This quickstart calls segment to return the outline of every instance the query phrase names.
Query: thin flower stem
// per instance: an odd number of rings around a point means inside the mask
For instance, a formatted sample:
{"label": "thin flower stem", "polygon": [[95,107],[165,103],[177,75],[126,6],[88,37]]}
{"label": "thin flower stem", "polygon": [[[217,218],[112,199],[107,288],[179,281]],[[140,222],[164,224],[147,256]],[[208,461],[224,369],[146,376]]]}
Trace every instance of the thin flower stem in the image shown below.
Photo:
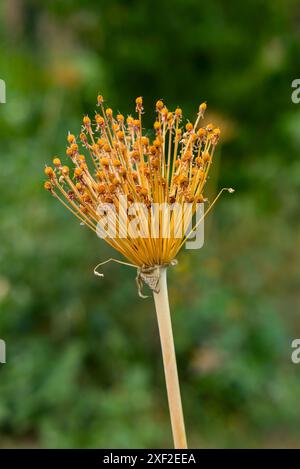
{"label": "thin flower stem", "polygon": [[155,304],[159,329],[163,360],[169,407],[171,422],[174,444],[175,449],[186,449],[187,445],[182,405],[180,391],[177,368],[175,351],[170,312],[167,285],[166,268],[161,268],[160,278],[158,287],[159,293],[153,292]]}

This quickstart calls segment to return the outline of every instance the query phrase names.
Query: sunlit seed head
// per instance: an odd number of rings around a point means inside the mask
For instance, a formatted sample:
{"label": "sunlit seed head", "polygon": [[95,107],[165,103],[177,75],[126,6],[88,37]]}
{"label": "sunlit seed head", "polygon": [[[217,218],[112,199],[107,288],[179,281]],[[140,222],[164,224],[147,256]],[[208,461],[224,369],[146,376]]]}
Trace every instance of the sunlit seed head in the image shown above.
{"label": "sunlit seed head", "polygon": [[185,127],[188,132],[191,132],[193,129],[194,128],[192,123],[188,122],[190,123],[187,123]]}
{"label": "sunlit seed head", "polygon": [[100,194],[106,193],[105,192],[106,188],[105,185],[106,184],[101,183],[97,185],[97,189]]}
{"label": "sunlit seed head", "polygon": [[75,142],[75,136],[73,134],[69,133],[67,137],[68,142],[71,144]]}
{"label": "sunlit seed head", "polygon": [[156,109],[157,111],[161,111],[164,107],[164,104],[162,100],[158,100],[156,103]]}
{"label": "sunlit seed head", "polygon": [[140,97],[137,97],[135,103],[136,101],[136,112],[137,112],[141,113],[143,110],[143,99],[140,95]]}
{"label": "sunlit seed head", "polygon": [[135,150],[135,152],[134,150],[131,154],[131,157],[136,161],[140,159],[140,154],[139,152]]}
{"label": "sunlit seed head", "polygon": [[111,150],[111,146],[107,143],[106,142],[103,146],[103,150],[108,153],[110,153],[112,149]]}
{"label": "sunlit seed head", "polygon": [[151,161],[151,166],[156,169],[160,168],[159,167],[159,159],[157,158],[153,158]]}
{"label": "sunlit seed head", "polygon": [[204,114],[207,108],[207,105],[204,101],[199,107],[199,117],[202,117],[203,119],[204,115]]}
{"label": "sunlit seed head", "polygon": [[95,120],[98,125],[101,126],[105,125],[105,121],[103,117],[101,115],[97,114],[95,116]]}
{"label": "sunlit seed head", "polygon": [[203,164],[203,159],[199,156],[197,157],[196,157],[195,161],[198,167],[201,167]]}
{"label": "sunlit seed head", "polygon": [[178,179],[178,183],[181,185],[187,185],[188,181],[188,177],[184,174],[180,174]]}
{"label": "sunlit seed head", "polygon": [[105,139],[101,138],[98,138],[97,141],[97,143],[100,148],[104,146],[103,145],[105,144]]}
{"label": "sunlit seed head", "polygon": [[133,125],[136,130],[140,129],[140,121],[138,119],[134,119],[132,123]]}
{"label": "sunlit seed head", "polygon": [[119,186],[121,183],[120,179],[118,177],[114,177],[113,181],[112,181],[115,186]]}
{"label": "sunlit seed head", "polygon": [[209,162],[211,158],[210,154],[208,154],[210,153],[206,151],[203,155],[202,157],[203,157],[204,162]]}
{"label": "sunlit seed head", "polygon": [[97,97],[97,102],[98,106],[101,106],[102,105],[104,101],[103,96],[99,94]]}
{"label": "sunlit seed head", "polygon": [[80,168],[75,168],[74,172],[74,176],[77,178],[81,176],[83,172],[84,171]]}
{"label": "sunlit seed head", "polygon": [[146,196],[148,195],[148,189],[144,187],[142,187],[140,193],[141,195],[145,197]]}
{"label": "sunlit seed head", "polygon": [[54,157],[53,160],[53,162],[54,166],[59,167],[61,166],[61,161],[58,157]]}
{"label": "sunlit seed head", "polygon": [[150,146],[149,150],[152,155],[155,155],[157,152],[157,148],[153,145],[154,146]]}
{"label": "sunlit seed head", "polygon": [[177,129],[176,131],[175,138],[178,142],[181,138],[182,136],[182,131],[181,129]]}
{"label": "sunlit seed head", "polygon": [[49,177],[53,177],[54,176],[54,172],[52,167],[48,166],[46,166],[44,170],[45,175]]}
{"label": "sunlit seed head", "polygon": [[144,135],[141,139],[142,145],[147,146],[149,145],[149,139],[148,137],[144,137]]}
{"label": "sunlit seed head", "polygon": [[52,189],[52,186],[50,182],[51,181],[46,181],[44,184],[44,189],[45,189],[49,191],[53,190]]}
{"label": "sunlit seed head", "polygon": [[86,137],[85,133],[81,132],[80,135],[80,139],[83,145],[86,146],[87,140],[87,135]]}
{"label": "sunlit seed head", "polygon": [[109,166],[109,159],[105,157],[104,157],[100,159],[100,162],[102,166],[107,167]]}
{"label": "sunlit seed head", "polygon": [[83,124],[86,126],[90,126],[91,122],[90,118],[88,116],[84,116],[83,119]]}
{"label": "sunlit seed head", "polygon": [[199,128],[197,132],[197,136],[199,139],[203,139],[204,138],[206,134],[206,130],[203,128]]}
{"label": "sunlit seed head", "polygon": [[105,177],[105,173],[102,171],[98,171],[97,170],[96,175],[98,178],[98,179],[103,180]]}

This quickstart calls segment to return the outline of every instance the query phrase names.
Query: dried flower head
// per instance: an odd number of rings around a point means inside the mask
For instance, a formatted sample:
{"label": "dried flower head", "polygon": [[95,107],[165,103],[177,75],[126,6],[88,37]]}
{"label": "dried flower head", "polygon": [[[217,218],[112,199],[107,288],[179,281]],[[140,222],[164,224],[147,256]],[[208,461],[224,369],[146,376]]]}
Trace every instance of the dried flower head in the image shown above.
{"label": "dried flower head", "polygon": [[[68,133],[66,154],[70,164],[65,166],[57,155],[53,160],[53,167],[46,166],[44,172],[48,179],[43,186],[83,223],[97,233],[107,221],[107,213],[99,211],[99,204],[112,204],[119,216],[117,223],[117,232],[106,237],[106,241],[136,266],[151,266],[171,263],[189,235],[183,232],[179,238],[171,234],[169,238],[162,235],[164,218],[159,214],[158,221],[158,234],[154,237],[150,227],[153,217],[153,204],[165,204],[181,206],[187,203],[191,204],[192,210],[182,212],[181,217],[186,216],[185,227],[190,223],[198,205],[205,201],[204,190],[216,146],[220,136],[220,129],[210,123],[205,126],[199,126],[207,106],[205,102],[200,105],[195,123],[188,122],[182,126],[182,111],[179,107],[173,112],[169,111],[162,100],[156,102],[156,119],[154,123],[153,138],[144,132],[142,125],[143,101],[142,97],[136,98],[135,105],[136,117],[129,116],[126,120],[122,114],[115,114],[111,108],[104,108],[103,97],[99,95],[96,102],[100,110],[95,115],[94,120],[84,115],[81,132],[78,137]],[[133,208],[137,202],[146,209],[138,215],[138,224],[141,236],[133,236],[127,231],[128,224],[134,217]],[[171,233],[175,231],[179,216],[173,210],[170,214]],[[126,210],[121,203],[122,197],[127,199]],[[81,153],[80,144],[84,149],[89,158]]]}

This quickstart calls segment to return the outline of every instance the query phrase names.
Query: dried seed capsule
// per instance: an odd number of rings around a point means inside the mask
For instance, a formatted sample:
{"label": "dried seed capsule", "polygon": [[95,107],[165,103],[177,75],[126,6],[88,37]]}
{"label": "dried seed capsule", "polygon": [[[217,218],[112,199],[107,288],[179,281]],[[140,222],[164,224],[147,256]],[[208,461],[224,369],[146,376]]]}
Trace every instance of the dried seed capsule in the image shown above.
{"label": "dried seed capsule", "polygon": [[161,111],[164,107],[164,104],[162,100],[158,100],[156,103],[156,109],[157,111]]}
{"label": "dried seed capsule", "polygon": [[106,189],[105,184],[98,184],[97,187],[98,192],[101,194],[102,194],[104,193]]}
{"label": "dried seed capsule", "polygon": [[44,171],[45,175],[46,175],[51,178],[52,176],[53,178],[54,174],[53,168],[48,166],[49,167],[45,167]]}
{"label": "dried seed capsule", "polygon": [[77,178],[81,176],[83,172],[81,168],[75,168],[74,172],[74,176]]}
{"label": "dried seed capsule", "polygon": [[100,159],[100,161],[101,165],[107,167],[109,166],[109,162],[108,158],[103,157],[103,158]]}
{"label": "dried seed capsule", "polygon": [[75,136],[73,134],[69,134],[67,138],[67,139],[70,144],[75,142]]}
{"label": "dried seed capsule", "polygon": [[101,115],[97,114],[95,116],[96,123],[100,126],[104,126],[105,125],[105,121],[103,117]]}
{"label": "dried seed capsule", "polygon": [[149,138],[147,137],[143,137],[145,136],[141,137],[141,141],[144,146],[148,146],[149,144]]}
{"label": "dried seed capsule", "polygon": [[91,121],[89,117],[88,116],[84,116],[83,120],[83,124],[87,127],[89,127],[91,123]]}
{"label": "dried seed capsule", "polygon": [[66,176],[69,175],[69,167],[67,166],[63,166],[61,170],[61,173]]}
{"label": "dried seed capsule", "polygon": [[54,159],[53,157],[53,163],[56,167],[60,167],[61,165],[61,160],[59,158],[55,157]]}
{"label": "dried seed capsule", "polygon": [[199,111],[201,114],[202,116],[207,108],[207,105],[204,101],[203,103],[201,103],[199,107]]}
{"label": "dried seed capsule", "polygon": [[97,97],[97,105],[100,106],[102,105],[104,101],[103,96],[99,94]]}
{"label": "dried seed capsule", "polygon": [[191,132],[193,129],[193,124],[191,123],[187,123],[185,127],[188,132]]}
{"label": "dried seed capsule", "polygon": [[210,156],[209,152],[205,151],[207,152],[204,152],[202,156],[204,161],[205,162],[209,162],[211,160],[211,156]]}
{"label": "dried seed capsule", "polygon": [[51,181],[46,181],[44,184],[44,188],[47,190],[51,191],[52,190],[52,186],[50,182]]}
{"label": "dried seed capsule", "polygon": [[120,167],[121,166],[121,162],[117,159],[116,158],[113,162],[113,166],[116,167]]}

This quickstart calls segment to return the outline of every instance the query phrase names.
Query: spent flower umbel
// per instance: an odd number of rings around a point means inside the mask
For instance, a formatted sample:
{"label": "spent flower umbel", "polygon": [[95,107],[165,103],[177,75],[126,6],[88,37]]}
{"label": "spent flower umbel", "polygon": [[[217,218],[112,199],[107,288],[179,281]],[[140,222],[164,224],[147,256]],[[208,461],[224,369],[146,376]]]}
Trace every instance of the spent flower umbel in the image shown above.
{"label": "spent flower umbel", "polygon": [[[103,96],[99,95],[97,99],[98,110],[93,119],[86,115],[83,119],[80,135],[68,134],[66,156],[69,161],[66,166],[59,157],[54,157],[52,166],[46,166],[44,172],[48,179],[43,186],[83,223],[97,233],[107,220],[107,213],[99,210],[99,205],[112,204],[119,216],[117,223],[117,234],[105,237],[106,241],[136,266],[148,266],[169,264],[175,257],[187,238],[187,233],[182,232],[180,236],[174,234],[181,219],[185,217],[184,226],[190,226],[198,204],[206,201],[204,191],[215,149],[220,137],[220,129],[211,123],[200,125],[206,109],[206,103],[200,104],[195,122],[183,124],[182,111],[179,107],[171,112],[161,99],[156,102],[156,114],[151,139],[150,132],[145,132],[142,125],[143,97],[137,97],[135,104],[136,115],[125,118],[122,114],[115,114],[111,108],[105,108]],[[191,210],[182,210],[178,222],[178,213],[170,212],[171,236],[163,237],[163,219],[161,214],[158,218],[158,235],[134,237],[126,229],[128,223],[133,217],[131,207],[137,203],[142,205],[145,210],[139,214],[139,223],[140,233],[151,233],[151,226],[153,215],[152,204],[167,204],[171,206],[182,207],[189,203]],[[119,203],[122,198],[126,197],[127,203],[126,209]]]}
{"label": "spent flower umbel", "polygon": [[[117,221],[117,232],[107,233],[105,240],[138,268],[137,282],[141,297],[141,283],[145,282],[152,290],[156,309],[166,382],[174,444],[175,448],[186,449],[187,444],[178,377],[167,288],[167,266],[175,263],[175,257],[192,231],[196,229],[201,219],[192,225],[198,206],[206,201],[204,190],[213,159],[214,152],[220,136],[220,129],[212,124],[200,125],[206,109],[206,103],[200,104],[195,122],[183,124],[182,109],[176,108],[172,113],[160,99],[156,103],[156,118],[152,129],[153,138],[142,127],[143,101],[142,96],[135,99],[135,117],[115,114],[111,108],[104,108],[103,96],[99,95],[97,101],[99,109],[92,121],[89,116],[84,116],[81,131],[78,137],[69,132],[66,155],[70,162],[66,166],[58,156],[53,159],[53,166],[46,166],[44,171],[48,179],[43,186],[83,223],[98,234],[104,229],[110,219]],[[153,209],[155,205],[176,208],[170,211],[169,232],[165,237],[165,215],[161,212],[157,213]],[[133,219],[139,227],[137,236],[127,229]],[[231,189],[222,189],[205,211],[204,216],[211,209],[223,190],[234,191]],[[181,227],[193,226],[189,232],[177,230]],[[137,216],[134,210],[137,205],[142,207]],[[156,230],[155,236],[152,231],[154,218]],[[115,210],[102,209],[108,205]],[[127,202],[124,208],[123,199]],[[114,219],[115,212],[119,216]]]}

